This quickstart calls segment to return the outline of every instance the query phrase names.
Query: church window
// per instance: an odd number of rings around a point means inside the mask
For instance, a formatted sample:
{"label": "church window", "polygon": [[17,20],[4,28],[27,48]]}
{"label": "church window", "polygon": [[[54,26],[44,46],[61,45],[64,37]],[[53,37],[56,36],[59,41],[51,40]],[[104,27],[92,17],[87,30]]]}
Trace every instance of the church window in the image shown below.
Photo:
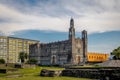
{"label": "church window", "polygon": [[77,59],[79,65],[80,61],[80,56],[78,56],[78,61]]}
{"label": "church window", "polygon": [[53,58],[52,62],[54,65],[55,61],[55,56],[53,56],[52,60]]}
{"label": "church window", "polygon": [[78,49],[78,53],[80,53],[80,49]]}
{"label": "church window", "polygon": [[47,52],[47,49],[45,49],[45,52]]}
{"label": "church window", "polygon": [[65,46],[64,45],[63,50],[65,50]]}

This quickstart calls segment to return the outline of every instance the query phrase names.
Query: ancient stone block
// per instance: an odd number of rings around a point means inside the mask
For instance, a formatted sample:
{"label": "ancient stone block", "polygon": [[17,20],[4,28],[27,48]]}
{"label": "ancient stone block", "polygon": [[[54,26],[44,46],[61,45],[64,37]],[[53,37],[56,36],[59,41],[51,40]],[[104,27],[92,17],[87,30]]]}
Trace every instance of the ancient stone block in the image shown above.
{"label": "ancient stone block", "polygon": [[40,73],[40,76],[46,76],[50,77],[61,76],[62,70],[50,70],[42,69]]}

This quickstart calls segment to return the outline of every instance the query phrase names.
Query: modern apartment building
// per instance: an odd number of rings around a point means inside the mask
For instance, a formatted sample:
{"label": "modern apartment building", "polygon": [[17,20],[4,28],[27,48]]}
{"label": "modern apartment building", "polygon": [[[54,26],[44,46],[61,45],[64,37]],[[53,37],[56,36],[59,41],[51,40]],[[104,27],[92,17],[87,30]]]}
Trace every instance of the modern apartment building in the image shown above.
{"label": "modern apartment building", "polygon": [[5,63],[15,63],[19,61],[19,54],[20,52],[24,52],[28,54],[29,54],[29,45],[37,43],[39,43],[39,41],[35,40],[26,39],[20,38],[11,37],[5,36],[0,36],[0,60],[2,58],[3,59],[7,62]]}

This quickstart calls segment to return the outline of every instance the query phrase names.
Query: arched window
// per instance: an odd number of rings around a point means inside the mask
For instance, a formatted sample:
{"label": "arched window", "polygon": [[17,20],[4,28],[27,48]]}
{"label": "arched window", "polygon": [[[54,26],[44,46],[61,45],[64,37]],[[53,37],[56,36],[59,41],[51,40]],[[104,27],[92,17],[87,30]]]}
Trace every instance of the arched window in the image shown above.
{"label": "arched window", "polygon": [[78,65],[80,62],[80,56],[77,57]]}
{"label": "arched window", "polygon": [[78,49],[78,53],[80,53],[80,49]]}
{"label": "arched window", "polygon": [[52,64],[54,64],[56,63],[56,56],[54,56],[56,55],[52,56],[52,62],[51,60]]}

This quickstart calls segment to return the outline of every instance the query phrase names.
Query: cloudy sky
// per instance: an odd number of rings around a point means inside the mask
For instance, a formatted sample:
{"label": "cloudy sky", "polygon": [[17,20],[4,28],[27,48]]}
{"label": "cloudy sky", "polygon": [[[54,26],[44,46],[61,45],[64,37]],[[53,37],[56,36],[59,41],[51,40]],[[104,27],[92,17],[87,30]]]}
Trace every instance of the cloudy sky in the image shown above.
{"label": "cloudy sky", "polygon": [[75,22],[76,36],[77,37],[81,37],[80,32],[84,29],[88,31],[89,46],[88,49],[91,52],[103,52],[108,53],[119,46],[120,46],[120,36],[119,38],[120,32],[120,0],[0,0],[0,35],[4,35],[11,36],[27,38],[40,40],[42,42],[49,42],[53,41],[64,40],[68,38],[68,31],[70,18],[73,17]]}

